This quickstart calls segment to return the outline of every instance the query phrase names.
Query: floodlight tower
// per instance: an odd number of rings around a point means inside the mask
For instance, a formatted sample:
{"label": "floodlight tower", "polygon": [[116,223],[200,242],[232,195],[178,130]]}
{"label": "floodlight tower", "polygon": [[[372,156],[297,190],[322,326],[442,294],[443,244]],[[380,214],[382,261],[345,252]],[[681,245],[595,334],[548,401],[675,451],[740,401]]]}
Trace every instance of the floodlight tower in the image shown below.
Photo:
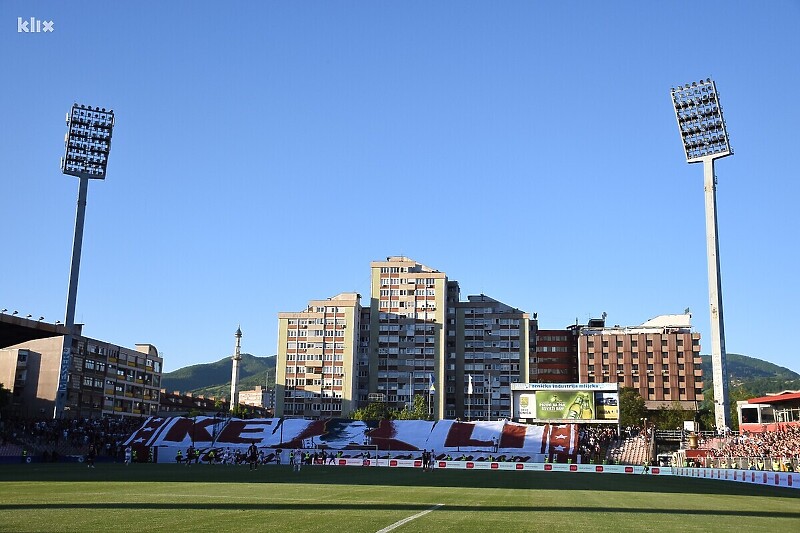
{"label": "floodlight tower", "polygon": [[717,428],[730,427],[729,389],[726,359],[718,237],[716,198],[716,179],[714,171],[714,161],[732,154],[715,83],[710,79],[673,88],[670,92],[688,164],[702,161],[704,169],[706,231],[712,352],[712,368],[715,404],[715,420]]}
{"label": "floodlight tower", "polygon": [[79,187],[66,312],[65,325],[69,332],[65,335],[62,352],[59,379],[54,412],[55,418],[60,418],[63,414],[66,401],[71,355],[72,340],[76,333],[74,321],[88,186],[89,179],[105,179],[114,123],[114,115],[113,111],[102,108],[74,104],[66,118],[68,129],[65,139],[65,154],[61,161],[62,174],[79,177]]}

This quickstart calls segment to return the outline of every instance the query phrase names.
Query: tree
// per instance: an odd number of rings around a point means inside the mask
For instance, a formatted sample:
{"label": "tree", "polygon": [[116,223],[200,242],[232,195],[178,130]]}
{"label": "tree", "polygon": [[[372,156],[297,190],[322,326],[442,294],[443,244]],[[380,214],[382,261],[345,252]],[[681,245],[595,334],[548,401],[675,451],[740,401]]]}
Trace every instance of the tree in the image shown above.
{"label": "tree", "polygon": [[424,420],[428,419],[428,409],[424,395],[419,394],[414,396],[413,404],[410,409],[407,405],[404,409],[396,412],[396,418],[400,420]]}
{"label": "tree", "polygon": [[236,418],[246,418],[251,414],[245,405],[240,404],[236,404],[230,414]]}
{"label": "tree", "polygon": [[12,396],[12,391],[4,387],[2,383],[0,383],[0,413],[5,411],[11,404]]}
{"label": "tree", "polygon": [[368,420],[373,420],[392,419],[394,412],[388,409],[384,402],[371,402],[364,407],[356,410],[351,414],[351,418],[355,420],[365,421]]}
{"label": "tree", "polygon": [[[729,401],[730,425],[730,429],[735,431],[739,429],[738,416],[737,401],[742,401],[757,397],[749,390],[743,386],[731,386],[729,389]],[[701,417],[704,427],[710,429],[715,427],[715,400],[712,387],[704,391],[705,398],[703,402],[701,412],[709,413],[705,416]]]}
{"label": "tree", "polygon": [[668,407],[661,406],[655,414],[651,415],[657,428],[668,430],[682,429],[684,421],[694,419],[694,411],[685,410],[679,402],[675,401]]}
{"label": "tree", "polygon": [[646,418],[648,414],[645,401],[636,388],[622,387],[619,392],[619,403],[620,425],[625,427],[630,426],[639,426],[641,423],[641,419]]}

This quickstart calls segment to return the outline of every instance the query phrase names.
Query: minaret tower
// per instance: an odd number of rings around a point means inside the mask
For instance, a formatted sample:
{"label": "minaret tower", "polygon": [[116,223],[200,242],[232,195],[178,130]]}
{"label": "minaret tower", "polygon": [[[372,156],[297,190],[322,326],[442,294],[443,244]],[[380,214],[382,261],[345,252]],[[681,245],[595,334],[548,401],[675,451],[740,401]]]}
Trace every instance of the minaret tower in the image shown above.
{"label": "minaret tower", "polygon": [[242,333],[240,327],[238,327],[235,333],[236,341],[235,353],[232,358],[232,368],[230,409],[232,412],[239,403],[239,379],[241,356],[240,349]]}

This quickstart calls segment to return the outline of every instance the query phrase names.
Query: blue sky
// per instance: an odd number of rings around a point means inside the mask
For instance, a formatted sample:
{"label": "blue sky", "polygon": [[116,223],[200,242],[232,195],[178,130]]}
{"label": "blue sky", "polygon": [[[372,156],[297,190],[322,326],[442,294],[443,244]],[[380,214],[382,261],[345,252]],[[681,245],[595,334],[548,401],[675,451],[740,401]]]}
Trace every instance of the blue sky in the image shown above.
{"label": "blue sky", "polygon": [[[60,174],[66,113],[74,102],[115,109],[116,121],[107,181],[90,183],[76,317],[87,335],[127,346],[148,341],[164,353],[166,371],[231,355],[236,327],[241,323],[243,351],[262,356],[276,353],[277,312],[301,310],[307,301],[354,290],[369,297],[369,261],[403,253],[460,281],[463,297],[482,292],[538,315],[541,328],[561,328],[607,311],[610,324],[630,325],[690,307],[706,353],[710,351],[702,166],[685,163],[669,94],[672,86],[712,76],[716,81],[735,154],[717,162],[719,231],[727,349],[800,370],[791,337],[798,299],[798,177],[792,154],[797,152],[800,2],[490,2],[486,1],[194,2],[1,2],[0,7],[0,99],[4,107],[0,137],[0,208],[3,242],[0,264],[0,306],[53,321],[64,317],[78,180]],[[17,33],[17,17],[55,21],[53,33]]]}

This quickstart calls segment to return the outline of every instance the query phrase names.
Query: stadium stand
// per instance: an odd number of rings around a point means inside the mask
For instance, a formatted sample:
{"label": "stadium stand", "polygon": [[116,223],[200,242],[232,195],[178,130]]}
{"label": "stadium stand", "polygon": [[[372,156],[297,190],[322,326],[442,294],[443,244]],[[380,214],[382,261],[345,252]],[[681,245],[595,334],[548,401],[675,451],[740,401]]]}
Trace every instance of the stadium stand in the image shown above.
{"label": "stadium stand", "polygon": [[641,465],[645,462],[652,463],[654,451],[654,441],[652,437],[652,430],[646,433],[637,428],[629,428],[626,432],[628,437],[614,440],[608,448],[606,455],[606,461],[612,464],[637,465]]}
{"label": "stadium stand", "polygon": [[777,430],[754,433],[745,431],[740,434],[732,434],[726,437],[713,439],[704,443],[701,448],[705,452],[705,466],[712,467],[783,471],[797,471],[800,466],[800,425],[791,425],[787,424],[779,426]]}
{"label": "stadium stand", "polygon": [[122,418],[51,420],[34,420],[22,418],[0,420],[0,457],[19,457],[24,449],[29,456],[52,460],[59,457],[72,456],[81,456],[86,453],[90,443],[95,444],[99,455],[111,458],[118,458],[122,449],[121,444],[143,421],[138,419]]}
{"label": "stadium stand", "polygon": [[601,427],[583,426],[579,431],[580,438],[579,443],[579,452],[583,463],[597,463],[608,462],[609,458],[608,453],[609,449],[619,441],[619,436],[615,427]]}

